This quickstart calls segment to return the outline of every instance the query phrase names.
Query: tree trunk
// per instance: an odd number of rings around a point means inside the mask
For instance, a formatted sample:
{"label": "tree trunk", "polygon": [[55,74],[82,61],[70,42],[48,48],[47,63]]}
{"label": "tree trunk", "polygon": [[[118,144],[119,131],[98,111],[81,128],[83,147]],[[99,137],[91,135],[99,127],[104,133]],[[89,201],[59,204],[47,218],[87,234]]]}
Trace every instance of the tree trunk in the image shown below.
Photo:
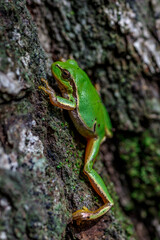
{"label": "tree trunk", "polygon": [[[160,165],[160,152],[159,148],[160,136],[160,86],[159,82],[160,68],[160,4],[158,0],[138,1],[70,0],[32,0],[14,0],[10,1],[1,0],[0,5],[0,239],[4,240],[25,239],[49,239],[56,240],[87,239],[94,240],[98,239],[117,240],[128,239],[151,240],[160,238],[158,213],[160,209],[159,201],[160,193],[159,175]],[[103,144],[95,168],[104,180],[115,203],[109,213],[94,221],[89,221],[78,226],[72,220],[72,212],[85,206],[93,210],[102,205],[102,201],[93,190],[88,180],[83,174],[84,155],[86,142],[77,132],[67,113],[51,105],[47,97],[38,88],[42,77],[46,78],[60,96],[60,92],[51,74],[50,67],[52,62],[61,58],[74,58],[91,79],[93,83],[99,86],[102,99],[109,113],[113,127],[113,137]]]}

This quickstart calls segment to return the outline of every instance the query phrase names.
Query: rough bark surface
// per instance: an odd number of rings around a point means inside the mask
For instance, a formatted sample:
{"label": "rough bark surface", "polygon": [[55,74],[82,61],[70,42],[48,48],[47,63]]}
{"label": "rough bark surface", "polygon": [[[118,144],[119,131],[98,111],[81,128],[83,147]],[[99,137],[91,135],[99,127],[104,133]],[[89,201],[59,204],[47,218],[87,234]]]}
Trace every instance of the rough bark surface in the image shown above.
{"label": "rough bark surface", "polygon": [[[85,0],[80,1],[74,0],[39,0],[27,1],[21,0],[13,1],[1,0],[0,5],[0,239],[4,240],[25,239],[67,239],[91,239],[124,240],[122,239],[156,240],[160,238],[158,213],[160,209],[159,201],[160,193],[159,175],[160,165],[160,152],[159,148],[160,138],[160,86],[159,82],[160,68],[160,4],[158,0],[139,1]],[[67,112],[58,109],[50,104],[47,97],[38,90],[41,77],[48,79],[55,90],[60,94],[50,71],[51,62],[63,58],[73,57],[91,78],[94,84],[99,84],[102,98],[111,118],[114,130],[114,138],[103,144],[99,157],[101,161],[96,162],[95,167],[105,181],[111,194],[114,199],[115,205],[111,211],[100,219],[78,226],[71,220],[72,212],[84,206],[93,209],[103,204],[92,189],[88,181],[82,174],[85,146],[86,142],[77,132],[68,116]]]}

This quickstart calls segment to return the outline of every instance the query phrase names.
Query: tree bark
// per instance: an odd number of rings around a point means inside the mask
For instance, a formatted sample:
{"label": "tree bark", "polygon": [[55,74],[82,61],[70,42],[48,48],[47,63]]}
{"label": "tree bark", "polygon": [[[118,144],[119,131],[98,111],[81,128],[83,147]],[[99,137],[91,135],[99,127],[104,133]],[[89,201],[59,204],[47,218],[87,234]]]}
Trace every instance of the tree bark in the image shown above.
{"label": "tree bark", "polygon": [[[160,61],[160,3],[156,0],[140,1],[84,0],[80,1],[58,0],[26,0],[9,1],[1,0],[0,5],[0,239],[4,240],[25,239],[67,239],[110,239],[132,239],[147,240],[160,238],[158,213],[160,209],[159,201],[160,193],[159,175],[160,165],[159,159],[160,155],[159,145],[160,139],[160,93],[159,89]],[[113,127],[113,138],[103,144],[99,156],[100,160],[95,163],[95,168],[104,180],[115,203],[113,209],[107,214],[101,218],[78,226],[72,220],[72,212],[85,206],[92,210],[102,205],[102,201],[96,194],[83,174],[84,155],[86,142],[77,132],[67,113],[51,105],[47,97],[38,88],[42,77],[46,78],[60,96],[60,92],[51,74],[50,67],[51,63],[62,58],[67,59],[71,57],[75,59],[83,70],[88,74],[94,84],[99,85],[102,99],[110,115]]]}

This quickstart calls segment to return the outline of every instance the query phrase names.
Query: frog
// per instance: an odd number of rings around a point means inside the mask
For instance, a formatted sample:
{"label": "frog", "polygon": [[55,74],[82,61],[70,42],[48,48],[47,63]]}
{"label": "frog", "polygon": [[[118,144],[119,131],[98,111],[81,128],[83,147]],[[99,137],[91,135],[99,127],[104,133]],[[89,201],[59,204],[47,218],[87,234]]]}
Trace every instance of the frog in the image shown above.
{"label": "frog", "polygon": [[99,95],[88,76],[79,66],[77,62],[73,59],[69,59],[65,61],[58,61],[54,62],[51,66],[51,70],[60,90],[62,96],[58,96],[54,90],[44,78],[41,79],[44,85],[40,85],[39,89],[45,92],[49,97],[51,104],[62,109],[68,110],[69,115],[75,127],[80,134],[87,140],[87,144],[85,152],[83,173],[87,176],[89,181],[96,192],[103,200],[103,205],[95,210],[90,210],[85,206],[81,209],[75,211],[72,215],[73,220],[76,220],[77,224],[81,224],[81,222],[96,219],[102,216],[110,210],[114,203],[108,191],[107,187],[101,177],[93,167],[95,161],[99,151],[101,143],[105,141],[106,137],[112,137],[112,126],[109,115]]}

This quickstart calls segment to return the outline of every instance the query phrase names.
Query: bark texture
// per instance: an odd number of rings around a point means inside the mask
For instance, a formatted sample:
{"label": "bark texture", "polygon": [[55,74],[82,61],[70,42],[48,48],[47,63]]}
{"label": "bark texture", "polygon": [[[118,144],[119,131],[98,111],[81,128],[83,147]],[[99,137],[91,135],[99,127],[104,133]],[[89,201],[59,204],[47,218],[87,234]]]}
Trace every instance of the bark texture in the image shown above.
{"label": "bark texture", "polygon": [[[0,5],[0,239],[4,240],[25,239],[50,239],[54,240],[89,239],[93,240],[100,239],[114,240],[131,239],[148,240],[152,239],[156,240],[160,238],[160,225],[158,215],[160,208],[159,200],[160,192],[159,174],[160,166],[160,152],[159,148],[160,138],[160,86],[159,82],[160,68],[160,4],[158,0],[137,1],[71,0],[36,0],[30,1],[19,0],[13,1],[1,0]],[[47,97],[38,90],[41,77],[48,79],[55,90],[60,94],[59,90],[51,75],[50,66],[52,62],[63,58],[71,57],[78,61],[81,68],[85,70],[95,84],[100,85],[100,92],[104,103],[110,115],[114,130],[114,138],[103,144],[99,157],[101,161],[96,162],[95,167],[105,181],[114,200],[115,206],[109,213],[100,219],[78,226],[71,220],[72,212],[85,206],[91,209],[98,208],[102,203],[92,189],[88,181],[82,174],[85,146],[86,142],[76,131],[66,112],[52,106],[49,102]]]}

